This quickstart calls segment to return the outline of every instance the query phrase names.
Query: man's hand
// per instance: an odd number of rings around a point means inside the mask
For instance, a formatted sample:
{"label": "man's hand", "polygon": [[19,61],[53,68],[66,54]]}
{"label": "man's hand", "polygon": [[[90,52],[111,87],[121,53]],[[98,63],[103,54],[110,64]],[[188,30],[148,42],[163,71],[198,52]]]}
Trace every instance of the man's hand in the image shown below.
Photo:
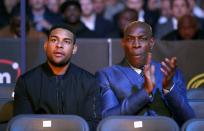
{"label": "man's hand", "polygon": [[161,70],[164,76],[163,79],[162,84],[164,89],[168,89],[169,85],[170,87],[172,83],[172,79],[174,75],[177,61],[176,62],[176,57],[172,57],[171,59],[165,58],[165,60],[161,62]]}
{"label": "man's hand", "polygon": [[155,78],[154,74],[155,68],[152,64],[152,66],[150,65],[151,63],[151,59],[152,55],[153,54],[149,53],[147,55],[146,63],[144,67],[144,76],[145,80],[144,85],[145,89],[149,95],[150,94],[151,94],[153,89],[155,85]]}

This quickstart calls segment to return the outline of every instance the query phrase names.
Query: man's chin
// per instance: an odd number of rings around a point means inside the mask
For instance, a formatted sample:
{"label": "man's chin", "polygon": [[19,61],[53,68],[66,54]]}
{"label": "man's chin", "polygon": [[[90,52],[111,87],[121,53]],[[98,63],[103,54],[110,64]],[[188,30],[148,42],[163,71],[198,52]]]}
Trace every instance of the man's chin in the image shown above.
{"label": "man's chin", "polygon": [[56,67],[61,67],[68,66],[66,65],[70,62],[69,61],[63,62],[59,62],[49,61],[49,63]]}

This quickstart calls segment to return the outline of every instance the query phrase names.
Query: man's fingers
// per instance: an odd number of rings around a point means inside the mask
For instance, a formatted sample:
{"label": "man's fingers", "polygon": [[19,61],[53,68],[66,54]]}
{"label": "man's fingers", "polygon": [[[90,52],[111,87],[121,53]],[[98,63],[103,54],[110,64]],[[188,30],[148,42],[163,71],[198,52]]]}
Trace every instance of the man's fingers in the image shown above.
{"label": "man's fingers", "polygon": [[172,57],[170,61],[171,61],[171,64],[175,67],[177,63],[177,58],[176,57]]}
{"label": "man's fingers", "polygon": [[155,70],[155,66],[153,64],[151,67],[150,73],[151,71],[151,77],[153,85],[155,85],[155,75],[154,74]]}
{"label": "man's fingers", "polygon": [[165,77],[167,77],[168,76],[168,72],[162,68],[160,68],[160,69]]}
{"label": "man's fingers", "polygon": [[147,54],[146,63],[146,65],[150,65],[151,61],[152,55],[149,51]]}

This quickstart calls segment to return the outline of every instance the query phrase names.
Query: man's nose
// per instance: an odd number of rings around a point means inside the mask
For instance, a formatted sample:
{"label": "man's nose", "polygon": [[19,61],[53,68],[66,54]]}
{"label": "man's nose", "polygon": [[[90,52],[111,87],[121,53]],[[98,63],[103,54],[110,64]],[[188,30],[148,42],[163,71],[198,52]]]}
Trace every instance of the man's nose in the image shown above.
{"label": "man's nose", "polygon": [[135,39],[133,43],[133,46],[138,47],[140,46],[140,42],[138,38],[136,36]]}
{"label": "man's nose", "polygon": [[57,42],[56,46],[59,47],[63,47],[63,42],[59,41],[60,42]]}

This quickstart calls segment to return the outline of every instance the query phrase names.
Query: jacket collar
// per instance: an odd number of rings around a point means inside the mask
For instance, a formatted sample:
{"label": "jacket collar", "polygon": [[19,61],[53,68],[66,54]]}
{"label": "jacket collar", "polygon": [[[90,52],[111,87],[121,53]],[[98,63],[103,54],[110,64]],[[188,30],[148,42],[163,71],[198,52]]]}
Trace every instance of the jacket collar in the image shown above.
{"label": "jacket collar", "polygon": [[132,85],[138,87],[136,88],[141,89],[143,85],[144,81],[144,80],[143,76],[134,71],[130,66],[125,58],[118,64],[120,65],[116,67],[120,69],[118,70],[122,70],[120,71],[123,72],[124,76],[125,74],[126,76],[129,80]]}
{"label": "jacket collar", "polygon": [[[48,77],[51,78],[58,76],[54,74],[51,68],[47,62],[42,65],[43,70]],[[64,75],[63,74],[63,78],[71,74],[73,74],[73,69],[72,69],[74,65],[71,63],[70,62],[69,66],[66,71]]]}

